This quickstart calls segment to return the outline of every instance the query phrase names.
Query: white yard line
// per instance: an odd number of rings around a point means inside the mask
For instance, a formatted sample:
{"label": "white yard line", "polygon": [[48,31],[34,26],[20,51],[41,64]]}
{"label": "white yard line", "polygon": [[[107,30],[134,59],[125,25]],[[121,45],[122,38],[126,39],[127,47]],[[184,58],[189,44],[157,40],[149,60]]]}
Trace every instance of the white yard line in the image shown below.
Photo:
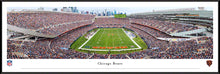
{"label": "white yard line", "polygon": [[102,38],[103,34],[104,32],[105,34],[105,30],[104,30],[101,35],[102,36],[98,36],[100,37],[96,40],[99,40],[96,42],[100,42],[98,41]]}
{"label": "white yard line", "polygon": [[99,42],[105,32],[105,29],[102,30],[104,30],[101,35],[102,36],[99,36],[97,40],[99,40],[96,42]]}
{"label": "white yard line", "polygon": [[[113,40],[113,48],[114,46],[114,38]],[[111,36],[115,35],[112,33],[110,34],[113,34],[109,36]],[[114,33],[114,30],[110,31],[112,32],[113,31]],[[111,37],[111,39],[112,39],[112,38]]]}
{"label": "white yard line", "polygon": [[83,46],[82,44],[78,49],[81,49],[92,37],[101,29],[97,29],[99,30],[90,37],[89,38],[84,44],[83,42]]}
{"label": "white yard line", "polygon": [[133,48],[136,49],[141,49],[141,47],[130,37],[129,36],[124,30],[125,29],[122,29],[126,35],[130,38],[135,45],[139,47],[137,48]]}
{"label": "white yard line", "polygon": [[120,42],[122,41],[121,35],[120,37],[119,33],[117,29],[117,33],[120,39],[119,43]]}
{"label": "white yard line", "polygon": [[120,39],[120,42],[122,40],[121,36],[119,34],[118,29],[117,31],[118,35]]}
{"label": "white yard line", "polygon": [[101,40],[103,35],[104,33],[105,35],[105,29],[102,30],[104,30],[102,34],[101,33],[101,37],[97,40]]}

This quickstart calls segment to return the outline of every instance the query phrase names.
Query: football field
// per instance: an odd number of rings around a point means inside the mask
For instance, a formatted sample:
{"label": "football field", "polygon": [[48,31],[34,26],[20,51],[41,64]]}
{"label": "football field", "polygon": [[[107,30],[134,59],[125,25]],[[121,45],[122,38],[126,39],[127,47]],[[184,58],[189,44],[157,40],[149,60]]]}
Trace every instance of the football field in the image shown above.
{"label": "football field", "polygon": [[81,49],[85,50],[100,51],[107,51],[111,50],[112,52],[112,50],[117,51],[124,50],[141,49],[141,48],[135,41],[128,37],[128,36],[122,28],[99,28],[94,35],[89,38],[85,43],[81,45],[82,46],[78,48]]}

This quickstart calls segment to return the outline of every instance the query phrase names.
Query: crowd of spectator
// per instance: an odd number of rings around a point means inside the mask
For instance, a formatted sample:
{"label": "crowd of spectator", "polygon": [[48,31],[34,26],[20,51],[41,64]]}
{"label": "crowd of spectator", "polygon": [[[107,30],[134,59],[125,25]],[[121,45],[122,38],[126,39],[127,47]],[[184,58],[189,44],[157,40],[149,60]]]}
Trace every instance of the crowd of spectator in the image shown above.
{"label": "crowd of spectator", "polygon": [[147,32],[141,30],[133,27],[131,26],[126,26],[126,28],[128,28],[132,30],[137,33],[140,37],[142,37],[145,42],[148,46],[150,48],[155,48],[162,47],[166,48],[168,45],[167,46],[168,42],[169,41],[166,41],[160,40],[153,36]]}
{"label": "crowd of spectator", "polygon": [[[54,53],[50,51],[48,47],[49,40],[38,41],[34,42],[28,41],[20,41],[8,40],[8,52],[10,53],[15,52],[19,52],[24,54],[28,56],[28,58],[42,58],[51,57],[48,55]],[[18,58],[23,56],[25,55],[18,55],[14,56],[8,55],[8,58]]]}
{"label": "crowd of spectator", "polygon": [[126,54],[95,54],[90,58],[88,59],[129,59],[127,56],[126,58]]}
{"label": "crowd of spectator", "polygon": [[[198,40],[194,39],[186,41],[175,41],[171,42],[159,40],[155,38],[148,33],[142,30],[135,28],[130,27],[132,26],[126,26],[128,27],[139,34],[143,39],[150,47],[149,49],[138,52],[128,53],[130,54],[128,54],[130,58],[137,59],[148,57],[155,59],[209,59],[213,58],[213,41],[212,37],[203,37],[196,39]],[[198,43],[197,41],[204,40],[207,42],[203,43]],[[156,47],[158,48],[155,48]]]}
{"label": "crowd of spectator", "polygon": [[39,31],[41,33],[48,35],[59,35],[64,33],[73,29],[77,29],[76,28],[88,25],[92,24],[92,23],[91,19],[90,21],[79,22],[70,24],[63,24],[58,26],[47,28],[44,29]]}
{"label": "crowd of spectator", "polygon": [[143,54],[143,51],[140,51],[138,52],[127,53],[127,55],[128,55],[130,59],[142,59],[148,55]]}
{"label": "crowd of spectator", "polygon": [[190,25],[186,25],[172,22],[168,21],[163,21],[155,20],[141,19],[130,19],[130,22],[133,23],[140,24],[152,27],[161,31],[168,34],[181,32],[193,30],[198,29],[200,29],[196,26]]}
{"label": "crowd of spectator", "polygon": [[155,37],[168,38],[176,38],[172,36],[171,36],[168,34],[162,32],[148,27],[141,25],[136,24],[132,24],[131,26],[138,29],[142,30],[146,32],[148,32],[148,34],[150,34]]}
{"label": "crowd of spectator", "polygon": [[88,58],[91,54],[80,52],[72,50],[65,50],[60,48],[69,48],[73,41],[77,39],[79,37],[84,34],[88,31],[93,29],[97,27],[93,26],[86,26],[84,27],[78,28],[66,33],[65,35],[61,36],[58,38],[51,39],[39,40],[35,42],[27,41],[23,41],[25,42],[20,41],[8,40],[8,57],[6,58],[18,59],[23,58],[21,54],[20,56],[12,54],[12,52],[20,52],[25,54],[29,57],[27,58],[38,59],[47,59],[45,58],[57,59],[61,58],[66,59],[73,58],[71,59],[76,59],[81,58],[79,59],[84,59]]}
{"label": "crowd of spectator", "polygon": [[13,52],[20,52],[20,50],[15,50],[20,48],[18,47],[20,43],[21,45],[22,41],[19,41],[7,40],[7,58],[15,59],[19,58],[17,59],[23,59],[24,57],[14,54]]}
{"label": "crowd of spectator", "polygon": [[111,56],[110,54],[110,59],[128,59],[128,57],[126,57],[126,54],[112,54]]}
{"label": "crowd of spectator", "polygon": [[[195,40],[186,41],[178,42],[173,42],[170,44],[170,48],[169,48],[162,52],[158,52],[158,50],[150,51],[148,51],[148,53],[152,53],[152,52],[158,55],[153,55],[152,58],[157,58],[172,59],[209,59],[213,58],[213,52],[212,41],[211,43],[212,39],[210,37],[210,41],[209,39],[206,44],[197,44]],[[203,50],[204,49],[206,50]],[[203,51],[200,51],[201,50]]]}
{"label": "crowd of spectator", "polygon": [[108,59],[109,54],[95,54],[89,59]]}
{"label": "crowd of spectator", "polygon": [[49,26],[54,25],[70,22],[77,21],[85,20],[89,20],[94,19],[95,15],[87,15],[81,14],[67,13],[51,12],[37,11],[39,12],[15,12],[7,13],[7,20],[8,24],[9,24],[19,27],[28,29],[32,29],[36,30],[41,28]]}
{"label": "crowd of spectator", "polygon": [[94,25],[98,26],[99,27],[122,27],[126,25],[127,24],[129,24],[129,19],[125,18],[96,18],[96,21],[95,19]]}
{"label": "crowd of spectator", "polygon": [[[86,26],[78,28],[68,32],[64,35],[58,38],[54,39],[51,43],[50,47],[52,48],[50,49],[54,49],[52,50],[59,52],[64,50],[60,48],[70,48],[71,44],[78,38],[81,36],[82,36],[87,32],[90,30],[94,29],[95,27],[96,29],[96,26],[90,25],[88,26]],[[84,53],[78,53],[80,54],[75,54],[75,57],[70,57],[73,58],[88,58],[88,55],[90,54]],[[67,49],[66,51],[68,51]],[[76,52],[75,50],[74,52]],[[63,54],[65,54],[64,52]]]}
{"label": "crowd of spectator", "polygon": [[[49,35],[60,35],[56,38],[48,39],[38,40],[34,42],[28,41],[21,41],[7,40],[7,58],[14,59],[71,59],[128,59],[142,59],[147,57],[155,59],[209,59],[213,58],[213,37],[203,37],[190,40],[186,41],[166,41],[157,39],[157,37],[171,38],[173,37],[168,35],[164,33],[173,33],[174,31],[178,32],[187,31],[195,29],[199,29],[196,27],[183,25],[176,23],[167,22],[155,20],[133,19],[130,20],[131,23],[129,23],[129,19],[107,18],[97,18],[92,25],[92,21],[87,21],[75,23],[60,25],[55,27],[51,27],[40,30],[39,32]],[[99,27],[124,27],[132,30],[140,36],[148,46],[148,49],[144,49],[141,51],[123,54],[106,54],[86,53],[73,50],[68,50],[71,44],[81,36],[85,35],[89,31]],[[90,20],[95,17],[92,15],[71,14],[67,13],[57,13],[8,13],[8,23],[16,26],[31,29],[39,29],[39,28],[62,23],[83,20]],[[147,27],[145,25],[153,27],[158,28],[160,31]],[[19,52],[25,54],[23,55],[18,55],[13,52]],[[29,57],[24,57],[24,55],[28,56]],[[202,43],[201,41],[206,41]]]}
{"label": "crowd of spectator", "polygon": [[69,48],[72,43],[73,42],[79,37],[83,35],[88,31],[93,29],[97,27],[94,26],[84,26],[86,27],[79,28],[71,31],[67,33],[65,34],[67,35],[63,35],[63,36],[53,40],[51,44],[51,46],[53,49],[57,49],[61,47],[68,48]]}

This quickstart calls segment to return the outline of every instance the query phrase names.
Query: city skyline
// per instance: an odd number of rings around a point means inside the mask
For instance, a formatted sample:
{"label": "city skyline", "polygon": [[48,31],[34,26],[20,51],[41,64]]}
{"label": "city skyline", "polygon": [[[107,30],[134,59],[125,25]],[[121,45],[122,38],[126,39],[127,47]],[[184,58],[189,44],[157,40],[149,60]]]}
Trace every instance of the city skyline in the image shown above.
{"label": "city skyline", "polygon": [[[72,6],[68,6],[70,7],[78,7],[76,8],[80,11],[78,12],[83,11],[96,12],[101,13],[106,10],[109,11],[115,11],[116,9],[117,13],[118,13],[122,12],[127,14],[128,15],[136,13],[151,12],[153,12],[153,10],[162,10],[173,9],[188,8],[195,8],[197,11],[198,7],[82,7]],[[14,9],[16,10],[31,9],[37,9],[41,7],[9,7],[8,6],[7,11],[10,11]],[[57,8],[57,11],[62,11],[60,10],[64,7],[43,7],[45,11],[51,11],[55,8]],[[205,7],[205,10],[211,11],[214,9],[211,7]],[[67,6],[63,6],[66,7],[67,7]]]}

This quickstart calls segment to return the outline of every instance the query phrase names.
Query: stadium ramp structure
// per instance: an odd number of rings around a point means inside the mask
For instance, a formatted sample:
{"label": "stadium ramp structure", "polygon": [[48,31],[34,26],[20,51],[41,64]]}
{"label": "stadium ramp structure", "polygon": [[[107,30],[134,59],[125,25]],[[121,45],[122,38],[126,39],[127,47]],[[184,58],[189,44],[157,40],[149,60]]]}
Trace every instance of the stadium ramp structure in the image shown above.
{"label": "stadium ramp structure", "polygon": [[191,36],[190,34],[200,33],[203,32],[207,32],[206,28],[201,28],[203,29],[198,29],[194,30],[181,32],[169,34],[172,36],[176,36],[185,37],[198,37],[196,36]]}
{"label": "stadium ramp structure", "polygon": [[29,35],[39,37],[49,38],[53,38],[57,36],[55,35],[48,35],[37,32],[35,30],[27,29],[22,28],[18,27],[8,24],[7,25],[7,29],[14,32],[19,33],[21,33],[25,35]]}
{"label": "stadium ramp structure", "polygon": [[193,40],[190,38],[165,38],[157,37],[157,39],[168,41],[184,41]]}

